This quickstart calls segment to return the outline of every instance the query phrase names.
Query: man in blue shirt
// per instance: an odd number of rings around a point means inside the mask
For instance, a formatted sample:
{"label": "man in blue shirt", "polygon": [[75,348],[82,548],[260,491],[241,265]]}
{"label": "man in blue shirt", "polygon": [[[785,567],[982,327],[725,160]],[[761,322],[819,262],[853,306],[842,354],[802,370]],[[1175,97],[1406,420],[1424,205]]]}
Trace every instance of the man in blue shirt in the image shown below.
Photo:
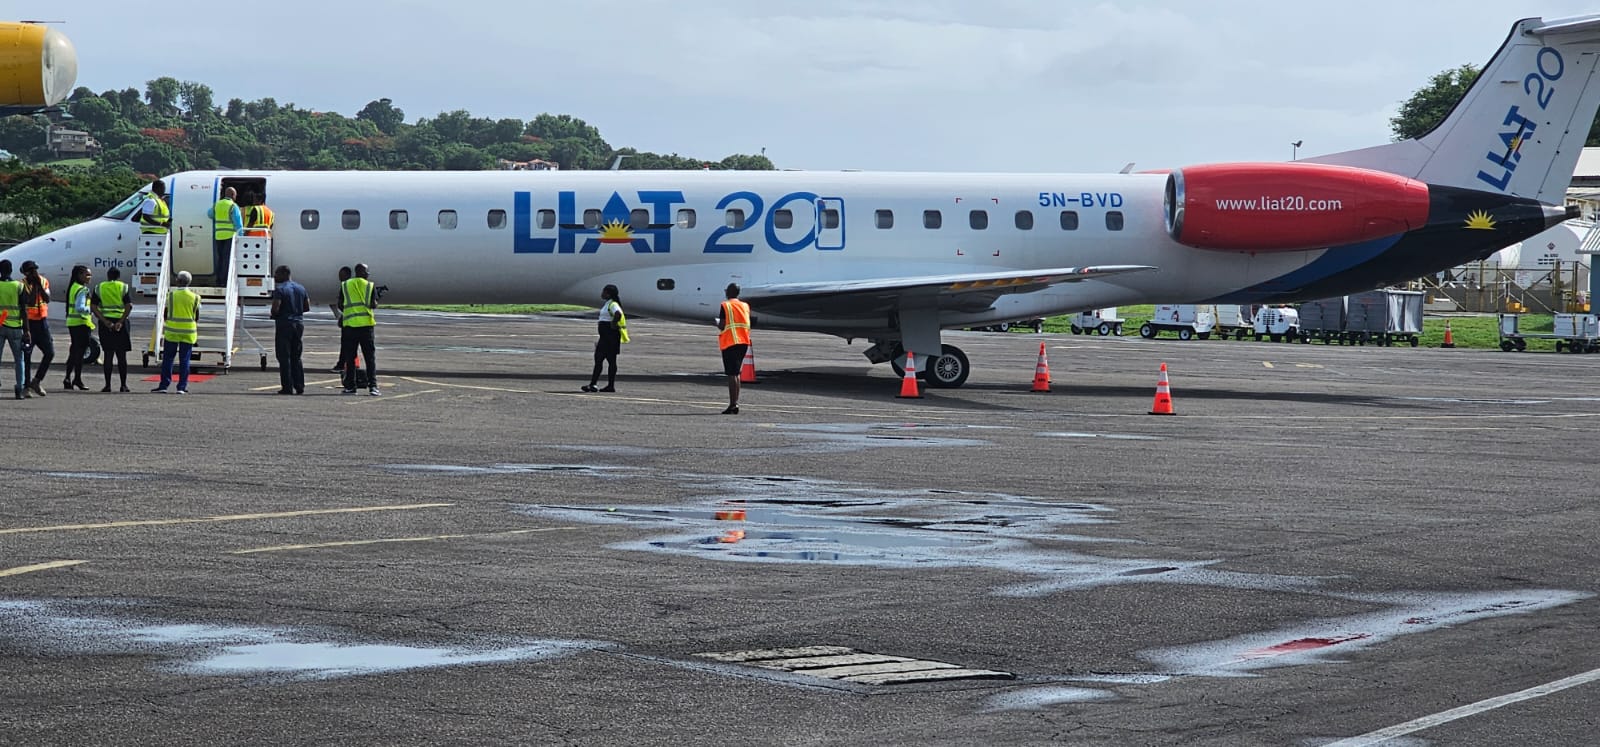
{"label": "man in blue shirt", "polygon": [[274,270],[275,288],[272,294],[271,316],[275,321],[275,350],[280,380],[279,395],[304,394],[305,378],[302,362],[303,340],[303,314],[310,310],[309,296],[303,286],[291,280],[291,272],[287,266],[281,265]]}

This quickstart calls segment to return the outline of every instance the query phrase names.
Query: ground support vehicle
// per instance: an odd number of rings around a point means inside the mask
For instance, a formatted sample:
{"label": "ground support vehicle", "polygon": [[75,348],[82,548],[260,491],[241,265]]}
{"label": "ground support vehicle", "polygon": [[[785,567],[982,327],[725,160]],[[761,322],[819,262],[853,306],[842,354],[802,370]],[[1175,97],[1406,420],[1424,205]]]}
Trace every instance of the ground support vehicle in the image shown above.
{"label": "ground support vehicle", "polygon": [[1499,316],[1499,346],[1502,351],[1509,352],[1526,350],[1528,339],[1554,339],[1556,352],[1585,353],[1600,352],[1600,318],[1594,314],[1564,313],[1554,315],[1552,333],[1526,333],[1519,330],[1521,314],[1503,313]]}
{"label": "ground support vehicle", "polygon": [[1080,313],[1071,317],[1071,330],[1073,334],[1098,334],[1102,336],[1114,335],[1122,336],[1124,320],[1119,316],[1117,306],[1103,309],[1092,310]]}
{"label": "ground support vehicle", "polygon": [[1300,338],[1298,313],[1291,307],[1268,307],[1258,311],[1255,316],[1253,330],[1254,339],[1260,342],[1264,337],[1273,342],[1292,341]]}
{"label": "ground support vehicle", "polygon": [[1216,315],[1213,305],[1185,305],[1157,305],[1153,319],[1140,326],[1139,333],[1142,338],[1152,339],[1165,331],[1175,332],[1180,340],[1189,340],[1195,338],[1208,339],[1216,326]]}

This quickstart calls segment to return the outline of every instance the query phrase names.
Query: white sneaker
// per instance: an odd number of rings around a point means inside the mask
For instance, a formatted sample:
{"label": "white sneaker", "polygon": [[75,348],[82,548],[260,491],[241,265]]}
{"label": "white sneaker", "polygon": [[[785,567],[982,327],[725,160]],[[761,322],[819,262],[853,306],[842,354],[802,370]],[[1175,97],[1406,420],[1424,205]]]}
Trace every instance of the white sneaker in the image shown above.
{"label": "white sneaker", "polygon": [[367,393],[371,396],[380,396],[380,390],[376,387],[370,387]]}

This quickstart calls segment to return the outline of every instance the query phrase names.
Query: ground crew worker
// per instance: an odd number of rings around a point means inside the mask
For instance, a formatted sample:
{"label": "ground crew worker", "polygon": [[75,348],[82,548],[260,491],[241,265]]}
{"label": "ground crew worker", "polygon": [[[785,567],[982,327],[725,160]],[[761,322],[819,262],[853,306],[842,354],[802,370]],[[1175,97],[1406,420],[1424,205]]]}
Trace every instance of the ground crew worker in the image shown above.
{"label": "ground crew worker", "polygon": [[275,219],[273,212],[264,202],[264,197],[258,195],[252,200],[253,204],[244,210],[245,236],[260,237],[270,236]]}
{"label": "ground crew worker", "polygon": [[739,377],[740,369],[750,344],[751,315],[749,305],[738,299],[740,288],[736,283],[730,283],[725,290],[726,300],[722,303],[717,321],[724,372],[728,378],[729,406],[721,413],[737,415],[741,388]]}
{"label": "ground crew worker", "polygon": [[161,371],[159,385],[150,391],[154,393],[166,393],[171,383],[175,360],[180,374],[175,393],[186,394],[193,348],[198,338],[198,322],[201,304],[200,296],[189,288],[193,278],[189,272],[180,270],[175,281],[177,287],[170,290],[165,309]]}
{"label": "ground crew worker", "polygon": [[107,279],[98,284],[91,298],[92,311],[99,324],[99,335],[102,348],[104,383],[101,392],[110,392],[113,361],[115,357],[120,380],[120,391],[125,393],[131,391],[127,385],[127,355],[131,350],[131,332],[127,325],[132,312],[131,292],[128,284],[120,280],[120,269],[111,266],[106,273]]}
{"label": "ground crew worker", "polygon": [[279,394],[290,395],[304,394],[305,379],[302,361],[303,343],[303,314],[310,311],[310,303],[307,291],[299,283],[292,281],[290,267],[281,265],[274,270],[275,287],[272,293],[271,318],[275,320],[275,350],[280,380]]}
{"label": "ground crew worker", "polygon": [[85,358],[93,343],[92,334],[95,328],[92,314],[90,281],[92,274],[86,265],[75,265],[71,272],[67,302],[67,327],[71,338],[63,386],[65,390],[87,390],[81,379]]}
{"label": "ground crew worker", "polygon": [[358,350],[364,361],[369,385],[368,394],[372,396],[380,396],[376,378],[374,330],[375,324],[374,311],[377,305],[375,285],[368,279],[368,267],[364,264],[356,264],[354,268],[354,276],[341,285],[340,311],[341,317],[341,356],[345,366],[343,377],[344,395],[357,393],[356,358]]}
{"label": "ground crew worker", "polygon": [[233,187],[229,187],[224,190],[223,197],[213,205],[214,237],[214,253],[213,274],[214,286],[223,286],[229,277],[232,245],[235,235],[241,231],[243,227],[241,212],[235,201],[237,193]]}
{"label": "ground crew worker", "polygon": [[31,348],[38,348],[41,352],[41,359],[38,367],[32,369],[33,373],[27,388],[36,397],[45,397],[43,382],[54,356],[54,347],[48,324],[48,305],[51,300],[49,280],[38,273],[37,263],[32,260],[26,260],[21,267],[24,277],[24,302],[32,344],[28,354],[31,362]]}
{"label": "ground crew worker", "polygon": [[30,339],[23,296],[23,283],[12,278],[13,265],[10,260],[0,260],[0,316],[4,317],[0,325],[0,338],[4,344],[0,346],[0,358],[3,358],[4,349],[9,347],[15,362],[15,398],[21,400],[32,396],[28,389],[27,355],[23,349]]}
{"label": "ground crew worker", "polygon": [[141,205],[139,219],[141,235],[166,235],[169,231],[171,220],[170,209],[165,199],[165,184],[159,180],[152,183],[151,193]]}

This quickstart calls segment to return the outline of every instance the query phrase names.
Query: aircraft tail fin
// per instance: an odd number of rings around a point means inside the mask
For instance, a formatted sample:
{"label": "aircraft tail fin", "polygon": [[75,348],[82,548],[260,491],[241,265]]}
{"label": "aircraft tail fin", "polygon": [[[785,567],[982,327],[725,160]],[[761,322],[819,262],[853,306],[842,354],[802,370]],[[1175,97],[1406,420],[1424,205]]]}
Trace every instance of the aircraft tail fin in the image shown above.
{"label": "aircraft tail fin", "polygon": [[1515,24],[1508,38],[1450,114],[1431,131],[1417,139],[1303,160],[1371,169],[1404,175],[1424,182],[1535,199],[1547,204],[1561,204],[1600,105],[1600,76],[1595,69],[1600,59],[1600,14],[1562,20],[1525,19]]}

